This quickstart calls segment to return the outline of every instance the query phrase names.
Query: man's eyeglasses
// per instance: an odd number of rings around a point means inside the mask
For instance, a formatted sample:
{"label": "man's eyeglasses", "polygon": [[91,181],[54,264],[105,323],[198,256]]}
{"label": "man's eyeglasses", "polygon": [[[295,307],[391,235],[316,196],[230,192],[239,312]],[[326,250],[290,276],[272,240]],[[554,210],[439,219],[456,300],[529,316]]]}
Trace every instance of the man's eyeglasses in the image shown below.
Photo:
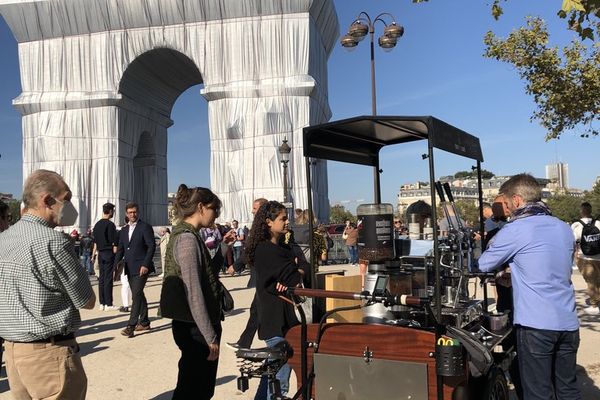
{"label": "man's eyeglasses", "polygon": [[400,221],[394,221],[394,224],[400,224]]}

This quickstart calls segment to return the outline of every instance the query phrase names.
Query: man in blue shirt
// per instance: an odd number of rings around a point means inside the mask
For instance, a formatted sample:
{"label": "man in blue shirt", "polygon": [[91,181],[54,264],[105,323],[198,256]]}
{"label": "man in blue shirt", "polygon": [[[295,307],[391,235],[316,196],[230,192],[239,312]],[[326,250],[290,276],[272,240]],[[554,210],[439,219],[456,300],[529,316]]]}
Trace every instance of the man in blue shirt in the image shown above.
{"label": "man in blue shirt", "polygon": [[512,220],[497,233],[479,260],[479,269],[484,272],[494,271],[507,262],[511,270],[515,313],[514,320],[517,338],[517,351],[525,400],[536,399],[542,400],[555,399],[582,399],[576,380],[576,357],[579,344],[579,324],[576,311],[574,290],[571,280],[571,271],[575,242],[569,226],[552,215],[541,199],[541,189],[535,178],[527,174],[520,174],[514,176],[501,186],[500,193],[504,195]]}

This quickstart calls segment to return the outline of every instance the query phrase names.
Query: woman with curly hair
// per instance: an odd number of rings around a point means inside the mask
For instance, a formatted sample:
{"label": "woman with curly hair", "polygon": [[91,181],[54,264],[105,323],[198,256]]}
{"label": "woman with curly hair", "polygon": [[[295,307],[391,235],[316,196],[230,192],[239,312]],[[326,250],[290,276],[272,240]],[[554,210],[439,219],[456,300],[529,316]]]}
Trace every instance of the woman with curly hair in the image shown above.
{"label": "woman with curly hair", "polygon": [[[160,301],[161,316],[173,319],[172,330],[174,340],[181,352],[177,383],[172,399],[211,399],[214,393],[219,353],[219,345],[223,315],[221,304],[223,290],[218,277],[218,273],[223,262],[222,252],[218,251],[213,259],[199,232],[201,228],[212,227],[220,211],[221,201],[211,190],[202,187],[189,188],[182,183],[177,192],[174,208],[179,222],[173,229],[165,254],[164,277]],[[223,242],[232,245],[235,239],[232,232],[223,237]]]}
{"label": "woman with curly hair", "polygon": [[[285,207],[280,202],[270,201],[261,206],[256,214],[246,245],[247,261],[254,270],[256,278],[256,293],[258,301],[258,338],[265,341],[268,347],[272,347],[284,340],[284,336],[290,328],[299,323],[295,315],[292,305],[277,297],[290,286],[296,286],[303,280],[297,264],[297,260],[291,247],[285,243],[285,236],[288,231],[288,219]],[[287,363],[279,371],[276,376],[281,385],[282,395],[286,394],[289,388],[290,367]],[[271,396],[270,390],[267,399]]]}

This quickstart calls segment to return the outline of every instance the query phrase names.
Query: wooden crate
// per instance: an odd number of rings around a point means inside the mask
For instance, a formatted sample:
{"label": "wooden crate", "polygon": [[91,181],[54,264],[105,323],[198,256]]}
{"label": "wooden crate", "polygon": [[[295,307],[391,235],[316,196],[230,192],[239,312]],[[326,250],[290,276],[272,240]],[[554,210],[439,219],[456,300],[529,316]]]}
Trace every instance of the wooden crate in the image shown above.
{"label": "wooden crate", "polygon": [[[361,276],[359,275],[346,276],[332,275],[325,276],[325,290],[331,290],[353,292],[361,292]],[[327,320],[328,323],[339,322],[349,322],[360,323],[363,317],[361,308],[356,310],[345,311],[334,314]],[[346,300],[327,298],[326,301],[326,310],[331,310],[335,308],[361,304],[361,300]]]}

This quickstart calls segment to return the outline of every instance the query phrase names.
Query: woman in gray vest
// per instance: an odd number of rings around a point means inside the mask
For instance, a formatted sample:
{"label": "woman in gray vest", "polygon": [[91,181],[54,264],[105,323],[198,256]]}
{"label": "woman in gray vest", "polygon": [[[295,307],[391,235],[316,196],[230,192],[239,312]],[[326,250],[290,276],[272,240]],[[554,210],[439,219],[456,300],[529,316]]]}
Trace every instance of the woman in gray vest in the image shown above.
{"label": "woman in gray vest", "polygon": [[[211,399],[214,393],[219,353],[219,344],[223,314],[221,307],[222,289],[218,276],[219,269],[223,262],[222,252],[217,252],[212,260],[209,251],[199,233],[200,228],[213,226],[220,212],[221,202],[217,196],[208,189],[199,187],[190,189],[182,183],[178,190],[174,206],[174,211],[179,222],[173,229],[166,251],[164,277],[160,303],[162,317],[173,318],[172,327],[174,340],[181,351],[177,384],[173,394],[173,399]],[[235,239],[230,233],[223,238],[225,243],[232,244]]]}

